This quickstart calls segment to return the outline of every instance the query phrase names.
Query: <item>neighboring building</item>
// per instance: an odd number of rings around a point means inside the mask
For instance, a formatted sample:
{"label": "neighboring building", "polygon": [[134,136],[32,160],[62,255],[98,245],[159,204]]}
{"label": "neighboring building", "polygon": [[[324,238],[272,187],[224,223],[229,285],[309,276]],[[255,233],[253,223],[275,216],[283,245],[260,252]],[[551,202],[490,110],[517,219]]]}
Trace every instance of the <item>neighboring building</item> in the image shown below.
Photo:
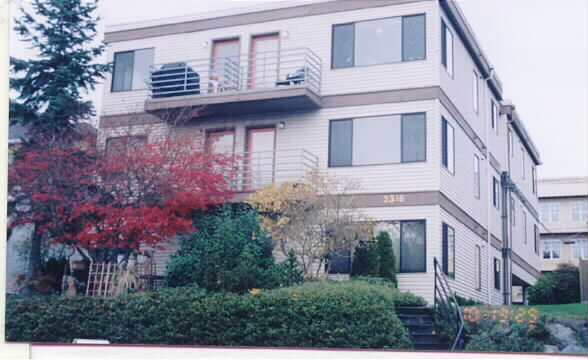
{"label": "neighboring building", "polygon": [[[281,2],[264,6],[106,27],[109,61],[114,61],[114,70],[105,87],[99,129],[99,146],[107,146],[110,139],[125,136],[148,136],[149,142],[166,133],[192,134],[207,150],[246,154],[239,190],[248,191],[269,183],[300,180],[305,170],[321,169],[334,176],[360,179],[362,190],[356,195],[365,214],[377,222],[376,230],[390,232],[399,260],[398,287],[424,297],[432,303],[434,295],[434,258],[440,259],[452,287],[461,296],[496,305],[511,301],[511,286],[528,287],[540,276],[536,182],[536,166],[540,164],[539,154],[511,102],[506,101],[498,78],[455,1],[439,0],[381,0],[377,1],[320,1],[304,5],[287,5]],[[161,257],[160,270],[168,254]]]}
{"label": "neighboring building", "polygon": [[577,266],[580,259],[588,260],[588,177],[570,177],[564,178],[543,179],[539,181],[539,194],[541,219],[542,223],[541,236],[542,271],[554,271],[560,263],[569,263]]}

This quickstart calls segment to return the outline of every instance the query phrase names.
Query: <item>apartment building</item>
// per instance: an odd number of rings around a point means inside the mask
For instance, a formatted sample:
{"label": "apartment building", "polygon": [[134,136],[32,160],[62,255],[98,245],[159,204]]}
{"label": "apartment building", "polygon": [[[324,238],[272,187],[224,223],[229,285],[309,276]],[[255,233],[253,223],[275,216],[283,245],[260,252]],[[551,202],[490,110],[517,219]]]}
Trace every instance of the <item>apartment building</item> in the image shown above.
{"label": "apartment building", "polygon": [[456,2],[443,0],[386,0],[332,1],[282,3],[183,17],[112,26],[107,28],[108,60],[114,62],[114,70],[105,87],[100,121],[99,142],[103,147],[134,135],[153,142],[163,134],[177,133],[190,134],[208,151],[241,154],[246,158],[238,190],[247,191],[272,183],[300,180],[306,171],[320,169],[333,176],[357,179],[362,184],[356,195],[364,214],[376,221],[376,231],[388,231],[396,247],[399,287],[434,301],[435,258],[439,260],[453,290],[461,296],[492,304],[510,303],[512,286],[528,287],[540,276],[536,172],[541,158],[512,103],[504,98],[501,83]]}
{"label": "apartment building", "polygon": [[568,263],[578,266],[580,259],[588,260],[588,177],[571,177],[563,178],[540,179],[539,184],[539,200],[542,225],[541,232],[541,252],[542,256],[541,271],[554,271],[560,263]]}

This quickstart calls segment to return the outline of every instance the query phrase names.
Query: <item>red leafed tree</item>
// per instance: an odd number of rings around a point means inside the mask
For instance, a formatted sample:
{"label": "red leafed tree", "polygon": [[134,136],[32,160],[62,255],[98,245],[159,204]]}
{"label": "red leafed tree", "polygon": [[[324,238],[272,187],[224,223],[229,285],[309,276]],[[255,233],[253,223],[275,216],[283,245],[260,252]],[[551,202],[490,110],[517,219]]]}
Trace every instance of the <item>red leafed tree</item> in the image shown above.
{"label": "red leafed tree", "polygon": [[39,149],[27,152],[14,162],[10,172],[10,182],[15,186],[13,192],[18,199],[13,224],[35,223],[37,236],[46,236],[56,243],[66,243],[81,248],[87,248],[95,260],[113,262],[121,254],[128,256],[138,250],[141,245],[160,246],[168,239],[176,234],[195,231],[192,224],[192,212],[229,200],[232,195],[230,190],[233,159],[218,155],[209,155],[202,152],[198,145],[189,139],[176,137],[148,144],[144,138],[132,137],[113,138],[107,145],[107,151],[103,153],[74,149],[70,146],[43,144]]}

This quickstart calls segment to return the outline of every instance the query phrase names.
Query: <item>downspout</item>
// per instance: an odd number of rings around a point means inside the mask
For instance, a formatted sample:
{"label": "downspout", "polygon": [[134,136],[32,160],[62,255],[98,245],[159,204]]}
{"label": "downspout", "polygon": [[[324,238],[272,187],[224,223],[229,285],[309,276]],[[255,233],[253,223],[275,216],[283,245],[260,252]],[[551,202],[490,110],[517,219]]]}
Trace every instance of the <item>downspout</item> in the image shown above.
{"label": "downspout", "polygon": [[[492,207],[489,197],[493,190],[493,183],[487,180],[486,181],[487,186],[486,213],[487,243],[486,254],[487,252],[487,270],[486,268],[487,276],[486,278],[487,282],[487,303],[492,305],[492,296],[493,288],[491,282],[491,273],[490,269],[493,269],[492,255],[491,222],[491,217]],[[489,149],[486,149],[485,162],[486,174],[485,178],[489,180],[491,171],[489,160]],[[494,68],[490,68],[490,72],[488,76],[483,78],[484,84],[483,88],[486,92],[487,86],[490,86],[489,81],[494,75]],[[485,129],[486,139],[488,139],[491,129],[488,121],[486,121]],[[489,99],[489,96],[483,96],[484,99]]]}
{"label": "downspout", "polygon": [[502,242],[503,278],[503,305],[512,305],[512,251],[511,240],[512,230],[510,227],[510,223],[508,213],[510,206],[510,199],[512,188],[512,184],[509,175],[507,171],[503,171],[501,175],[501,179],[502,199],[503,203],[502,210]]}

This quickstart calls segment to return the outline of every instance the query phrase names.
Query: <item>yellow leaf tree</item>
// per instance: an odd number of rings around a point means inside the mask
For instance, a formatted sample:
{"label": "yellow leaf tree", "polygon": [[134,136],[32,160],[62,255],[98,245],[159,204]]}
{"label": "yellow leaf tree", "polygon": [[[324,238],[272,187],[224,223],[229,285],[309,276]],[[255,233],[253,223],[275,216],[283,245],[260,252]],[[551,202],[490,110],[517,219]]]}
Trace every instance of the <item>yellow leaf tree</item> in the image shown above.
{"label": "yellow leaf tree", "polygon": [[353,194],[360,188],[358,183],[350,179],[343,179],[312,172],[303,182],[272,185],[258,191],[249,198],[248,203],[259,211],[263,230],[269,233],[274,241],[276,248],[286,257],[289,250],[294,250],[306,278],[315,278],[328,273],[330,265],[329,259],[335,250],[352,250],[360,240],[371,240],[371,223],[358,208],[357,199]]}

